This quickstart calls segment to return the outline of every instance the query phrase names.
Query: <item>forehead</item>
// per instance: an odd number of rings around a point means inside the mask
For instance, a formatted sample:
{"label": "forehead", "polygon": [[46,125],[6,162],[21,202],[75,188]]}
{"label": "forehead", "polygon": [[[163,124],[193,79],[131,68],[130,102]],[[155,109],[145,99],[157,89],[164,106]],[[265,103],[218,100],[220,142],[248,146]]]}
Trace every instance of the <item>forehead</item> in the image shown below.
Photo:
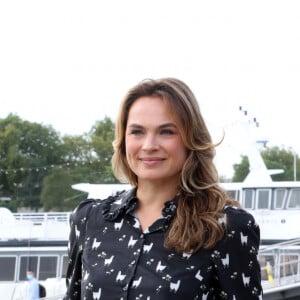
{"label": "forehead", "polygon": [[128,114],[128,120],[135,119],[142,119],[148,116],[153,118],[153,122],[154,121],[160,118],[166,118],[173,121],[177,123],[178,119],[177,115],[174,110],[171,106],[168,100],[158,96],[145,96],[139,98],[134,101],[129,109]]}

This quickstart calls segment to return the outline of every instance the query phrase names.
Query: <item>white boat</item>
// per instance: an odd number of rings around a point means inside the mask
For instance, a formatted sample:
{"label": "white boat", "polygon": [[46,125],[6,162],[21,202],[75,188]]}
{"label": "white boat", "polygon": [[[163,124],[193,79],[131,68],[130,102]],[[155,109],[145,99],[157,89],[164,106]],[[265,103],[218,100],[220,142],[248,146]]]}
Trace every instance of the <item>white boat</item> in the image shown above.
{"label": "white boat", "polygon": [[263,244],[271,244],[281,242],[288,240],[295,239],[300,237],[300,228],[299,224],[300,214],[300,182],[280,182],[258,183],[255,184],[246,182],[242,184],[239,183],[223,184],[224,188],[228,191],[229,195],[239,200],[244,208],[250,212],[255,218],[261,229],[261,239]]}
{"label": "white boat", "polygon": [[39,282],[45,286],[47,293],[47,298],[52,299],[62,299],[65,289],[65,276],[68,259],[67,254],[67,244],[69,233],[69,213],[24,213],[12,214],[7,208],[0,208],[0,291],[1,299],[6,300],[18,300],[25,299],[26,291],[27,287],[26,272],[29,267],[34,271]]}
{"label": "white boat", "polygon": [[[66,289],[65,278],[68,260],[67,253],[67,247],[70,229],[69,224],[69,217],[71,212],[26,213],[11,213],[8,209],[0,207],[0,290],[1,300],[24,300],[27,286],[26,271],[29,267],[34,271],[39,282],[45,286],[47,294],[47,299],[57,300],[62,299]],[[101,185],[79,184],[72,187],[86,191],[89,198],[93,197],[103,199],[127,187],[121,184],[112,185],[106,184]]]}
{"label": "white boat", "polygon": [[[262,243],[259,255],[261,263],[263,284],[266,295],[282,285],[299,285],[300,279],[300,182],[293,181],[287,182],[273,182],[270,175],[281,172],[281,170],[267,170],[254,141],[249,139],[245,146],[250,164],[250,172],[244,182],[238,183],[221,183],[229,196],[240,201],[243,207],[254,215],[257,222],[260,226]],[[67,246],[69,231],[69,213],[35,213],[13,214],[1,207],[0,212],[0,294],[2,300],[21,300],[26,283],[25,273],[28,266],[34,269],[38,280],[45,285],[49,299],[61,299],[65,291],[65,278],[67,263]],[[89,198],[103,199],[119,191],[130,189],[131,185],[117,184],[98,184],[81,183],[71,186],[75,189],[86,192]]]}

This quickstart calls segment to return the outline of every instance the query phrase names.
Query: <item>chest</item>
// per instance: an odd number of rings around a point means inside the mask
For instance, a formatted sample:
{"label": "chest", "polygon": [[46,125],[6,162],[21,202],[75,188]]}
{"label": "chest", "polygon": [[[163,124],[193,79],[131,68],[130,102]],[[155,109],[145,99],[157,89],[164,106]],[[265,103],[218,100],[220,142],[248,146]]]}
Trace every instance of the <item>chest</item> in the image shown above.
{"label": "chest", "polygon": [[93,226],[87,230],[84,245],[82,259],[82,290],[85,296],[100,291],[104,299],[121,299],[138,299],[142,294],[144,299],[182,299],[186,297],[192,299],[209,291],[215,279],[214,268],[209,251],[202,251],[192,255],[185,253],[178,253],[164,247],[165,231],[159,229],[145,234],[133,223],[122,219],[120,222],[106,222],[98,227]]}

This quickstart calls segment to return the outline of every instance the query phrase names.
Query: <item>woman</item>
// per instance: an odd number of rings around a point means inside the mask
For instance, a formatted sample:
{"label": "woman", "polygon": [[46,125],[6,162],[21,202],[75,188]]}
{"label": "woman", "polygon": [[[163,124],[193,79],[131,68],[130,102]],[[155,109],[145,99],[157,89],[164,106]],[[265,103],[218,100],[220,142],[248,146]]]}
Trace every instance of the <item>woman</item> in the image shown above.
{"label": "woman", "polygon": [[134,188],[103,200],[88,200],[80,204],[71,216],[71,230],[69,250],[70,262],[67,274],[67,293],[65,299],[131,299],[151,300],[200,299],[261,299],[260,268],[257,258],[259,243],[259,228],[250,214],[239,208],[236,202],[227,198],[226,194],[217,183],[218,179],[216,169],[213,163],[215,145],[213,144],[195,98],[189,87],[181,81],[173,78],[166,78],[158,80],[146,80],[131,89],[122,103],[116,126],[112,166],[114,173],[119,180],[129,182]]}

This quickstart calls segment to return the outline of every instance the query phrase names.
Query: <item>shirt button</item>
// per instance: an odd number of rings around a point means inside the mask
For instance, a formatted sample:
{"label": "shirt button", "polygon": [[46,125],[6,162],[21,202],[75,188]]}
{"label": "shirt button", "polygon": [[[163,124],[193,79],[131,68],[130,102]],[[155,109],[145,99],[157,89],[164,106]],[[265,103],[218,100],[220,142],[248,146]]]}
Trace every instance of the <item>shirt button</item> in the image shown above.
{"label": "shirt button", "polygon": [[129,267],[131,267],[135,265],[136,261],[137,260],[132,260],[134,261],[130,262]]}
{"label": "shirt button", "polygon": [[141,233],[140,238],[144,238],[144,234],[142,234]]}

